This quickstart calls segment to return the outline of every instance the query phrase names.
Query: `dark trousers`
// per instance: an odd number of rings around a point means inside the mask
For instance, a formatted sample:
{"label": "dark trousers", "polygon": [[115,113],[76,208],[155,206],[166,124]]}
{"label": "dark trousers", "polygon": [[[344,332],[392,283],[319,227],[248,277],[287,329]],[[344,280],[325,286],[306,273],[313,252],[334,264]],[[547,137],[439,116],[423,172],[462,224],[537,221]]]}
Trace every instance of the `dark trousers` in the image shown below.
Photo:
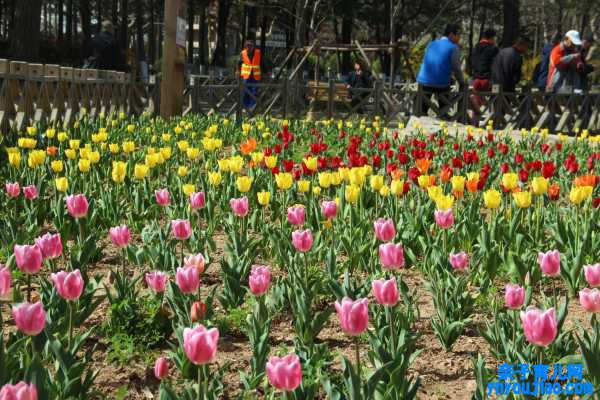
{"label": "dark trousers", "polygon": [[440,110],[447,106],[449,98],[450,91],[450,87],[438,87],[430,86],[419,84],[419,88],[423,93],[423,97],[421,100],[421,111],[422,115],[427,115],[429,109],[428,100],[430,101],[435,96]]}
{"label": "dark trousers", "polygon": [[250,109],[256,107],[256,102],[255,98],[257,97],[258,93],[258,88],[256,85],[257,81],[251,75],[248,79],[244,80],[243,95],[243,104],[246,109]]}

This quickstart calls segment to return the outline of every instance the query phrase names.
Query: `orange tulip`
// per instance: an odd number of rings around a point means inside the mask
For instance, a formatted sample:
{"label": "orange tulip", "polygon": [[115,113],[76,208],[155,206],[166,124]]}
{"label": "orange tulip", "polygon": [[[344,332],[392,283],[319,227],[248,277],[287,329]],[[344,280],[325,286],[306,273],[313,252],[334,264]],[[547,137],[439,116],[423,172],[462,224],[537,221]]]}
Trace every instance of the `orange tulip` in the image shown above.
{"label": "orange tulip", "polygon": [[[452,190],[452,194],[454,195],[456,199],[459,199],[463,197],[464,193],[464,191],[460,191]],[[477,185],[474,186],[477,187]]]}
{"label": "orange tulip", "polygon": [[442,168],[441,172],[440,173],[440,178],[443,183],[445,183],[449,182],[452,177],[453,174],[451,169],[449,168]]}
{"label": "orange tulip", "polygon": [[422,158],[416,160],[416,165],[419,170],[421,173],[422,174],[426,174],[431,164],[431,160],[430,159]]}
{"label": "orange tulip", "polygon": [[548,195],[551,200],[556,200],[559,198],[560,194],[560,186],[556,183],[554,183],[550,185],[548,189]]}
{"label": "orange tulip", "polygon": [[476,193],[478,190],[478,186],[479,180],[477,179],[469,179],[471,180],[467,180],[466,184],[467,190],[469,193]]}
{"label": "orange tulip", "polygon": [[579,187],[584,186],[590,186],[595,187],[596,185],[600,179],[600,177],[595,175],[589,174],[588,175],[584,175],[579,177],[576,177],[574,181],[574,185]]}
{"label": "orange tulip", "polygon": [[51,146],[47,147],[47,154],[53,156],[55,156],[57,154],[58,148],[55,146]]}
{"label": "orange tulip", "polygon": [[252,152],[256,149],[257,145],[257,141],[253,138],[249,138],[248,140],[240,145],[240,151],[241,149],[242,154],[246,155]]}

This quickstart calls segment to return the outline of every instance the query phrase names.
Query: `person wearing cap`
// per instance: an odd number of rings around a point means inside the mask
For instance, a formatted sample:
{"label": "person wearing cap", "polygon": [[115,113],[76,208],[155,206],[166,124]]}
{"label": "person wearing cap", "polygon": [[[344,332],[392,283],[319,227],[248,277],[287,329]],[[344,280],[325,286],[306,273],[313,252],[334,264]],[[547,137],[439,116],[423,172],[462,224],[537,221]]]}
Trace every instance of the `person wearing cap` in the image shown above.
{"label": "person wearing cap", "polygon": [[445,29],[443,37],[433,41],[428,45],[417,78],[417,82],[424,95],[421,105],[422,114],[427,114],[428,108],[428,101],[435,94],[441,111],[447,105],[451,82],[452,74],[456,78],[461,89],[465,87],[465,82],[461,67],[459,40],[460,42],[460,30],[458,24],[448,24]]}
{"label": "person wearing cap", "polygon": [[248,39],[245,43],[245,47],[242,51],[239,66],[239,75],[243,81],[244,85],[243,102],[245,108],[251,111],[255,109],[256,105],[256,99],[258,95],[258,88],[256,85],[261,79],[261,67],[262,59],[261,50],[254,47],[254,42]]}
{"label": "person wearing cap", "polygon": [[570,30],[565,35],[562,42],[555,46],[551,53],[549,69],[546,87],[546,91],[553,93],[563,91],[566,87],[577,88],[580,84],[580,76],[577,69],[582,60],[581,55],[577,47],[583,45],[578,31]]}

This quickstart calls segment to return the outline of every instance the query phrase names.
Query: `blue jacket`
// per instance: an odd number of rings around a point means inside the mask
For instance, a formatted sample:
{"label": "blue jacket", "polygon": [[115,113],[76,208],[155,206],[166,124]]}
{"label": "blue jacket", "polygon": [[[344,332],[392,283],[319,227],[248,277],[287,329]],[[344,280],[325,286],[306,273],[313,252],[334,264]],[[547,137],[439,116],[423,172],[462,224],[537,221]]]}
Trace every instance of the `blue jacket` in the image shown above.
{"label": "blue jacket", "polygon": [[446,36],[442,38],[432,41],[427,47],[417,78],[418,83],[429,86],[446,87],[450,85],[451,81],[451,76],[453,68],[452,61],[453,51],[458,50],[458,46],[451,41]]}
{"label": "blue jacket", "polygon": [[553,43],[546,43],[543,47],[541,57],[539,69],[538,73],[536,77],[536,86],[542,90],[546,88],[550,62],[550,56],[551,52],[554,47]]}

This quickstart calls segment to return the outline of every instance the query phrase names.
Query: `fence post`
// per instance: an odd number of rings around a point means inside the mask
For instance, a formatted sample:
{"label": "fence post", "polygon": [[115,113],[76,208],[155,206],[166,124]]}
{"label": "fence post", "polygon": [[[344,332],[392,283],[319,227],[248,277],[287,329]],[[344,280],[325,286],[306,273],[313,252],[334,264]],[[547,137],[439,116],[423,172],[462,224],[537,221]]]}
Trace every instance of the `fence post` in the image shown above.
{"label": "fence post", "polygon": [[461,104],[460,105],[460,113],[459,117],[461,123],[465,123],[469,122],[468,113],[470,94],[471,91],[468,84],[466,84],[464,89],[463,92],[463,100]]}
{"label": "fence post", "polygon": [[423,90],[421,85],[417,83],[417,92],[415,98],[415,102],[413,105],[413,114],[418,117],[422,116],[423,112]]}
{"label": "fence post", "polygon": [[287,117],[288,94],[288,79],[284,78],[282,83],[281,92],[282,99],[283,103],[282,107],[283,119],[286,119]]}
{"label": "fence post", "polygon": [[236,119],[240,121],[242,114],[243,103],[244,87],[241,77],[238,77],[238,103],[236,111]]}
{"label": "fence post", "polygon": [[[333,116],[334,107],[335,85],[333,79],[330,78],[328,81],[328,94],[327,101],[328,99],[327,111],[328,117],[330,120]],[[315,90],[315,99],[318,99],[318,86]]]}
{"label": "fence post", "polygon": [[381,100],[382,82],[378,80],[375,83],[375,95],[374,100],[375,104],[374,107],[374,112],[375,116],[379,116],[380,114],[380,104]]}

